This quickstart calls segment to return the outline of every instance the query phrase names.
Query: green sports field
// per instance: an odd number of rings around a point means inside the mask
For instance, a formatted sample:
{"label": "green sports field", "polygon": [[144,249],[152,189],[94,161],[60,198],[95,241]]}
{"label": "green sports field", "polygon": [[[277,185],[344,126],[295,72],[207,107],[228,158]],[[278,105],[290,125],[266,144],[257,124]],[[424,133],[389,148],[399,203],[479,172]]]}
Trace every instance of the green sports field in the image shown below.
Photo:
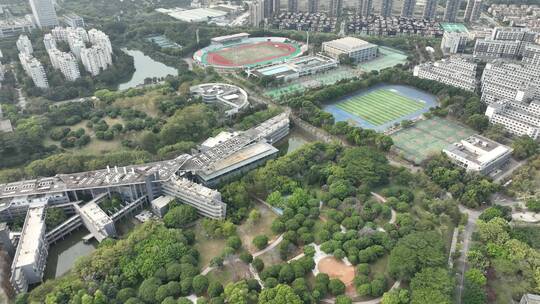
{"label": "green sports field", "polygon": [[375,126],[379,126],[407,115],[411,114],[424,108],[425,104],[386,89],[382,89],[371,92],[365,95],[353,97],[337,104],[336,107],[349,113],[360,117]]}

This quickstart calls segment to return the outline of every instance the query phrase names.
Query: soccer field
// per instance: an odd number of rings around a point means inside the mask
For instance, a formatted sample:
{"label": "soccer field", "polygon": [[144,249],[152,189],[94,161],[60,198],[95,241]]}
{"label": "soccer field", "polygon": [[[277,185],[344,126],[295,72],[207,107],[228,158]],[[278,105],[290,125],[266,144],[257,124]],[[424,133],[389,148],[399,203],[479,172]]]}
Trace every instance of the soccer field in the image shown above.
{"label": "soccer field", "polygon": [[402,117],[423,109],[425,104],[386,89],[381,89],[362,96],[353,97],[336,105],[336,107],[351,114],[358,116],[376,126],[379,126]]}

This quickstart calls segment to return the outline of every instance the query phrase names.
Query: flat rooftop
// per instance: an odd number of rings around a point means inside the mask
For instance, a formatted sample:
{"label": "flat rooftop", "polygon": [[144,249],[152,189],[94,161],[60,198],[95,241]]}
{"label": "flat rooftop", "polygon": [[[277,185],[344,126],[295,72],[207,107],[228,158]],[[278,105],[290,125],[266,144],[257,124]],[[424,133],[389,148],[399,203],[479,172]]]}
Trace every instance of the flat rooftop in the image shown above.
{"label": "flat rooftop", "polygon": [[353,51],[369,47],[376,47],[376,45],[361,39],[353,37],[346,37],[338,39],[323,43],[339,49],[347,51]]}
{"label": "flat rooftop", "polygon": [[187,22],[197,22],[208,21],[208,19],[216,18],[226,16],[227,12],[219,10],[207,8],[198,8],[194,9],[185,10],[179,9],[157,9],[158,12],[164,13],[176,19]]}
{"label": "flat rooftop", "polygon": [[506,146],[479,135],[472,135],[459,143],[455,143],[445,149],[466,159],[479,165],[486,164],[504,155],[512,152],[512,149]]}
{"label": "flat rooftop", "polygon": [[0,199],[10,197],[23,196],[61,192],[74,190],[96,188],[101,188],[124,185],[144,183],[148,176],[157,175],[157,180],[164,180],[168,179],[177,172],[180,168],[191,156],[184,154],[172,160],[137,165],[133,165],[122,167],[110,167],[106,169],[70,174],[59,174],[53,177],[40,178],[31,180],[27,180],[5,184],[0,184]]}
{"label": "flat rooftop", "polygon": [[150,203],[153,205],[154,205],[159,208],[162,208],[166,206],[173,200],[174,200],[174,197],[166,195],[163,195],[155,199]]}
{"label": "flat rooftop", "polygon": [[27,213],[18,247],[14,259],[14,267],[20,267],[31,264],[38,260],[38,250],[41,242],[40,239],[44,233],[45,229],[45,205],[30,207]]}

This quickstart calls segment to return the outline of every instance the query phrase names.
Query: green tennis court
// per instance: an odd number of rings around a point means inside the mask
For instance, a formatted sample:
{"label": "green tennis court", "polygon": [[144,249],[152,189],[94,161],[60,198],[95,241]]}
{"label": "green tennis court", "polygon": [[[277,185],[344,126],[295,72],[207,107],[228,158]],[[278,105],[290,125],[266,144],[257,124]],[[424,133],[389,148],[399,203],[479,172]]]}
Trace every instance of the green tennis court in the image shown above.
{"label": "green tennis court", "polygon": [[468,31],[467,27],[462,23],[440,23],[441,26],[445,32],[452,32],[467,33]]}
{"label": "green tennis court", "polygon": [[434,117],[434,118],[417,122],[413,126],[395,133],[391,136],[396,147],[404,158],[414,163],[419,164],[428,158],[432,155],[439,153],[446,147],[451,144],[466,138],[475,133],[473,130],[442,118]]}
{"label": "green tennis court", "polygon": [[386,89],[382,89],[371,92],[365,95],[353,97],[337,104],[336,107],[349,113],[358,116],[376,126],[379,126],[407,115],[415,112],[424,108],[425,104]]}

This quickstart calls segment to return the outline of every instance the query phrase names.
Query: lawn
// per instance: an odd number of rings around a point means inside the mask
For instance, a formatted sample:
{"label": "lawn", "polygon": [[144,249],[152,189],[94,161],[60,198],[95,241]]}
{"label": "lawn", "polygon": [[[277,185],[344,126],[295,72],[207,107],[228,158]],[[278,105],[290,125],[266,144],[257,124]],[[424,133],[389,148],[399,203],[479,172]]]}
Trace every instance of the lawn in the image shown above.
{"label": "lawn", "polygon": [[249,267],[243,262],[235,262],[231,265],[225,265],[222,267],[215,269],[208,273],[207,277],[212,281],[215,280],[219,282],[224,286],[231,282],[236,282],[243,279],[247,279],[252,277],[251,272],[250,274]]}
{"label": "lawn", "polygon": [[253,238],[259,235],[264,235],[268,236],[271,242],[273,238],[273,234],[271,229],[271,225],[273,221],[277,218],[277,215],[271,211],[268,207],[257,203],[254,208],[260,212],[261,217],[258,221],[252,222],[248,220],[238,227],[238,234],[242,240],[243,245],[248,251],[252,253],[258,251],[252,243]]}
{"label": "lawn", "polygon": [[344,101],[337,104],[336,107],[349,113],[358,116],[376,126],[379,126],[402,117],[423,109],[425,105],[424,103],[414,100],[397,93],[384,89],[371,92],[365,95],[352,97]]}
{"label": "lawn", "polygon": [[414,163],[419,164],[432,155],[440,153],[446,146],[466,138],[475,133],[472,129],[442,118],[435,117],[431,119],[418,122],[413,126],[393,134],[392,138],[396,147],[401,155],[406,159]]}
{"label": "lawn", "polygon": [[200,266],[204,267],[208,266],[211,260],[215,257],[220,255],[222,251],[226,244],[226,240],[217,238],[211,238],[207,236],[199,220],[193,229],[196,238],[195,247],[200,253]]}

